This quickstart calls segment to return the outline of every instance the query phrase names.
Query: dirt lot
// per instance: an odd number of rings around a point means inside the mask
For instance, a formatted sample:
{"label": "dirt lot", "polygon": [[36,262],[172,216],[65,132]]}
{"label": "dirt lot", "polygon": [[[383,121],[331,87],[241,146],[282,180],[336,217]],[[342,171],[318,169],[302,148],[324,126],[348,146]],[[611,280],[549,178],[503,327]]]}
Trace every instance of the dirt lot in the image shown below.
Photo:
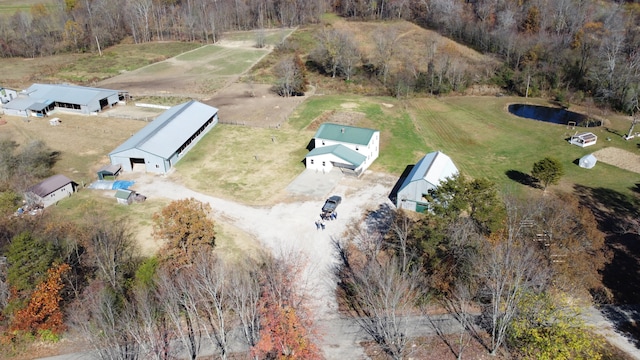
{"label": "dirt lot", "polygon": [[640,155],[635,154],[631,152],[621,149],[613,147],[609,147],[598,150],[594,154],[597,160],[632,172],[640,173]]}

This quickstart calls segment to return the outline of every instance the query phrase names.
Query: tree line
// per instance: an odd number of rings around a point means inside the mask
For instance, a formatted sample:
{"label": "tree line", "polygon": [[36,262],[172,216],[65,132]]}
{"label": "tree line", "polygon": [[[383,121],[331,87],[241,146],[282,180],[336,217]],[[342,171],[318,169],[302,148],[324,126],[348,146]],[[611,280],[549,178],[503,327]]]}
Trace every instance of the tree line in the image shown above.
{"label": "tree line", "polygon": [[427,314],[430,307],[444,308],[460,322],[461,330],[452,337],[442,337],[458,360],[470,355],[464,355],[471,341],[480,341],[491,355],[504,354],[516,358],[548,358],[599,359],[607,352],[603,349],[604,340],[592,334],[579,315],[579,303],[591,303],[591,294],[604,293],[599,272],[607,261],[603,235],[598,229],[593,214],[571,195],[548,195],[519,199],[497,193],[494,183],[481,179],[469,179],[459,175],[429,191],[425,200],[429,209],[423,214],[412,214],[402,210],[382,208],[371,213],[362,224],[356,225],[350,233],[334,243],[342,261],[335,267],[342,301],[361,327],[389,358],[400,359],[416,356],[408,345],[408,314]]}
{"label": "tree line", "polygon": [[560,101],[581,101],[592,98],[600,105],[628,113],[632,112],[638,104],[640,92],[640,7],[636,1],[618,2],[585,1],[489,0],[460,1],[456,0],[406,0],[402,1],[338,0],[333,3],[333,10],[347,18],[365,20],[390,19],[407,19],[469,45],[482,52],[498,55],[505,63],[493,76],[492,81],[508,90],[521,95],[537,96],[543,94],[554,96]]}
{"label": "tree line", "polygon": [[62,52],[86,52],[117,44],[128,36],[136,43],[171,40],[185,41],[216,42],[222,31],[245,30],[274,27],[289,27],[316,22],[326,10],[325,0],[216,0],[56,0],[51,6],[43,4],[33,5],[29,11],[17,11],[13,16],[0,17],[0,57],[29,57],[46,56]]}
{"label": "tree line", "polygon": [[[393,61],[403,61],[400,54],[394,53],[394,43],[398,38],[387,34],[375,38],[377,53],[363,58],[352,40],[342,34],[320,34],[319,40],[325,44],[340,44],[338,48],[325,46],[312,54],[320,69],[333,77],[340,76],[348,80],[358,71],[378,76],[393,95],[407,94],[412,91],[436,94],[459,91],[474,83],[491,83],[517,94],[530,96],[549,95],[563,103],[595,100],[599,105],[630,113],[637,107],[640,90],[640,33],[639,29],[640,9],[637,3],[587,1],[491,0],[462,1],[458,0],[337,0],[329,2],[325,0],[221,0],[217,1],[199,0],[57,0],[51,7],[40,4],[0,19],[0,56],[9,57],[17,56],[28,57],[45,56],[63,52],[84,52],[116,44],[128,36],[136,43],[167,40],[215,42],[224,31],[259,29],[280,26],[289,27],[319,22],[323,12],[332,11],[348,19],[367,20],[405,19],[467,44],[484,53],[494,54],[503,60],[503,65],[487,74],[458,70],[454,59],[449,59],[440,64],[427,56],[428,69],[416,72],[416,65],[406,64],[393,71],[389,65]],[[432,46],[425,45],[425,54],[433,53]],[[326,50],[339,51],[340,62],[335,52],[326,54]]]}
{"label": "tree line", "polygon": [[[207,347],[215,350],[218,357],[224,359],[239,351],[253,359],[320,359],[320,351],[316,344],[317,338],[300,277],[305,264],[289,254],[257,253],[239,260],[222,259],[215,251],[216,227],[210,216],[210,206],[193,199],[172,201],[153,216],[153,235],[164,244],[154,257],[145,257],[140,254],[131,225],[122,219],[111,219],[95,211],[88,211],[82,221],[69,221],[47,213],[37,216],[1,217],[0,231],[4,237],[0,251],[6,258],[0,265],[0,342],[7,355],[17,355],[24,351],[33,340],[56,341],[68,333],[79,334],[99,357],[105,359],[135,359],[142,358],[169,359],[186,356],[197,359]],[[231,346],[239,341],[243,344],[240,349]]]}

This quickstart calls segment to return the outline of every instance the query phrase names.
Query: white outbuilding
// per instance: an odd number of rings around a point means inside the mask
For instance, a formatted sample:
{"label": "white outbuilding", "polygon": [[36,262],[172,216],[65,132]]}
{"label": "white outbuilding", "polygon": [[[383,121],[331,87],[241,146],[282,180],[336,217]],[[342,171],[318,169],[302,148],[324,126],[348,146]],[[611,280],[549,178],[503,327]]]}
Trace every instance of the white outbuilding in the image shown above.
{"label": "white outbuilding", "polygon": [[364,172],[379,155],[380,132],[376,130],[331,123],[323,123],[314,135],[313,144],[313,148],[305,157],[306,168],[327,173],[335,167],[339,168],[346,173],[351,173],[359,176]]}
{"label": "white outbuilding", "polygon": [[450,157],[439,151],[426,154],[422,159],[418,161],[397,191],[396,204],[397,208],[405,209],[420,212],[424,212],[427,207],[427,203],[426,198],[430,190],[439,186],[441,182],[458,174],[458,170]]}
{"label": "white outbuilding", "polygon": [[179,161],[196,143],[218,123],[218,109],[194,100],[178,105],[170,108],[111,152],[109,156],[112,165],[121,165],[123,171],[133,171],[135,167],[139,167],[145,171],[162,174],[167,173],[173,165]]}
{"label": "white outbuilding", "polygon": [[590,169],[594,167],[597,163],[597,159],[594,154],[589,154],[584,156],[579,159],[579,166],[582,168]]}
{"label": "white outbuilding", "polygon": [[583,133],[578,133],[570,137],[569,143],[575,145],[582,147],[586,147],[588,146],[595,145],[597,141],[597,136],[594,134],[590,132],[587,132]]}

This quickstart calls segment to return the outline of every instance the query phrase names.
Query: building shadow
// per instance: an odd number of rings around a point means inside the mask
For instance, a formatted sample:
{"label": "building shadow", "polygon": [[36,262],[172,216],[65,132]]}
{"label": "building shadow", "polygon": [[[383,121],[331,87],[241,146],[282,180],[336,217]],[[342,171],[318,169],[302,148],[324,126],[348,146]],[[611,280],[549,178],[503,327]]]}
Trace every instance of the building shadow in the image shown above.
{"label": "building shadow", "polygon": [[400,188],[408,176],[415,166],[415,165],[412,164],[407,166],[392,189],[389,195],[389,198],[393,204],[397,204],[397,194]]}

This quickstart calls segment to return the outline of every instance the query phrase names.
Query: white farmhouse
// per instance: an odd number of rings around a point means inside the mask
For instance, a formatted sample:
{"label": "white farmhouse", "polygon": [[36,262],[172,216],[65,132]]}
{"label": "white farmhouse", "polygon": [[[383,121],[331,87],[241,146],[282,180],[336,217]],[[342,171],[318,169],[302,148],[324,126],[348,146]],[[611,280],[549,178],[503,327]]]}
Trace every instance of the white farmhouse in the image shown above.
{"label": "white farmhouse", "polygon": [[377,130],[330,123],[323,123],[314,136],[314,148],[305,156],[306,168],[324,172],[329,172],[335,167],[340,168],[343,172],[352,173],[358,176],[364,172],[379,155],[380,132]]}
{"label": "white farmhouse", "polygon": [[439,151],[426,154],[413,168],[398,190],[397,194],[396,205],[399,208],[420,212],[424,212],[427,207],[426,198],[429,190],[436,188],[441,182],[458,174],[458,170],[451,158]]}

